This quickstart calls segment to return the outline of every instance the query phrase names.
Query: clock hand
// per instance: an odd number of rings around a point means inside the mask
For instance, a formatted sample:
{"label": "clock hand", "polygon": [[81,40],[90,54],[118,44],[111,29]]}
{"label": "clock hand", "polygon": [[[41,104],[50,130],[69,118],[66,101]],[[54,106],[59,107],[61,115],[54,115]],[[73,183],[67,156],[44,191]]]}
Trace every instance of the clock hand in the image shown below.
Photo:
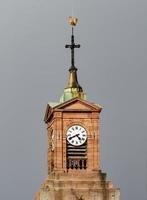
{"label": "clock hand", "polygon": [[80,139],[79,134],[77,134],[78,139],[81,140],[81,137]]}
{"label": "clock hand", "polygon": [[79,134],[77,134],[75,135],[70,137],[69,140],[70,140],[75,137],[77,136],[77,138]]}

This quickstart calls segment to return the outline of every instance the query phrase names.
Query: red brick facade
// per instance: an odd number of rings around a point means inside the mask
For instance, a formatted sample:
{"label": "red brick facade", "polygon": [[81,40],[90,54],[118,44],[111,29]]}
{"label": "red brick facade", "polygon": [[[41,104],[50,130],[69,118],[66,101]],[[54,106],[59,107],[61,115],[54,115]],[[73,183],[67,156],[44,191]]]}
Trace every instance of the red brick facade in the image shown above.
{"label": "red brick facade", "polygon": [[[75,98],[53,107],[53,106],[48,105],[46,111],[45,117],[45,121],[47,125],[48,141],[48,176],[46,180],[41,187],[34,200],[99,200],[119,200],[119,189],[114,188],[111,182],[106,181],[106,174],[101,172],[100,163],[100,153],[99,149],[100,139],[100,125],[99,121],[100,113],[102,109],[100,106],[78,98]],[[69,156],[67,152],[70,145],[68,144],[66,136],[67,130],[73,125],[79,125],[85,128],[88,136],[87,140],[83,146],[77,148],[71,147],[73,155],[75,156],[69,159],[68,156]],[[79,154],[78,150],[81,151],[81,159]]]}

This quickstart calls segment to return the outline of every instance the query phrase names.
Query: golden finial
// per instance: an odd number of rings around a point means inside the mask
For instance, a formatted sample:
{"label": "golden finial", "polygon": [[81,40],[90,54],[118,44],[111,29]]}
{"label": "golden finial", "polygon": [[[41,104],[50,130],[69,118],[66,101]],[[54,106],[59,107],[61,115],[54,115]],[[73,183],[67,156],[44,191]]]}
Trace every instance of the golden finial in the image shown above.
{"label": "golden finial", "polygon": [[69,25],[74,26],[76,26],[78,21],[78,18],[70,16],[68,21]]}

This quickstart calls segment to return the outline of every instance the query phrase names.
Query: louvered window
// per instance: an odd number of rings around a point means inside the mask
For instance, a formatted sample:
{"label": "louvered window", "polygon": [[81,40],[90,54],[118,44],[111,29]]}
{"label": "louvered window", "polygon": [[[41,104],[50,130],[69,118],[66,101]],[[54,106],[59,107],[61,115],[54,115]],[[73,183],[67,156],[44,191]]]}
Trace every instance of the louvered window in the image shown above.
{"label": "louvered window", "polygon": [[83,145],[79,146],[73,146],[67,142],[67,169],[86,169],[87,167],[87,143],[86,141]]}

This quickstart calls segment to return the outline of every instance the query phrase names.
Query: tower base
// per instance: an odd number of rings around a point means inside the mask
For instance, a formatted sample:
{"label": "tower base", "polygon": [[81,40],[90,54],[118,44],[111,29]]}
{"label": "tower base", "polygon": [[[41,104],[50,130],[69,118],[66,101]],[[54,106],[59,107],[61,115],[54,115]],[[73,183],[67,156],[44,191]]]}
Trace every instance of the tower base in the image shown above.
{"label": "tower base", "polygon": [[44,182],[33,200],[120,200],[120,191],[118,188],[114,188],[111,182],[112,181],[106,181],[106,174],[101,172],[102,171],[90,172],[86,172],[81,170],[80,173],[76,170],[72,170],[64,173],[54,173],[50,174],[46,180]]}

